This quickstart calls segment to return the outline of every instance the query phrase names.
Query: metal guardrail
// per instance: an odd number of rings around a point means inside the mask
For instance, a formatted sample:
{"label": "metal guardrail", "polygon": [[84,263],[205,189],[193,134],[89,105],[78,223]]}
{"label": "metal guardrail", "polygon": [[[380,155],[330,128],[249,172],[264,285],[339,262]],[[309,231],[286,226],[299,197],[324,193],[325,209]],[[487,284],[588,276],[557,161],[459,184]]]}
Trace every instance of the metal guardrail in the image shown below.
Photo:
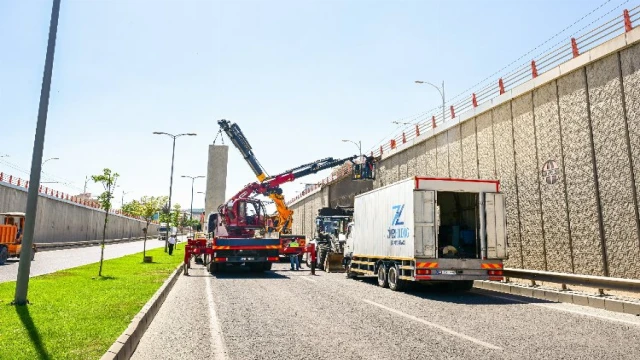
{"label": "metal guardrail", "polygon": [[616,290],[634,292],[640,292],[640,280],[597,276],[571,274],[543,271],[506,268],[502,271],[504,276],[514,278],[549,282],[568,285],[581,286],[607,290]]}

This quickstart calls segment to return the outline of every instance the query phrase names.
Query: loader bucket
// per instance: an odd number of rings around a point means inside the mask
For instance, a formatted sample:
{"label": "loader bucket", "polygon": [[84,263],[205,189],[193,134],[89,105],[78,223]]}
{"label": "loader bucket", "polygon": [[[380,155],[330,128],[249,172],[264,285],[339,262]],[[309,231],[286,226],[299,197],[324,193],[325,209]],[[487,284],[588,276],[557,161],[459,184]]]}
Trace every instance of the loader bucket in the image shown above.
{"label": "loader bucket", "polygon": [[325,272],[344,272],[344,268],[342,264],[343,256],[344,258],[343,254],[337,253],[329,253],[326,258],[325,261],[324,268]]}

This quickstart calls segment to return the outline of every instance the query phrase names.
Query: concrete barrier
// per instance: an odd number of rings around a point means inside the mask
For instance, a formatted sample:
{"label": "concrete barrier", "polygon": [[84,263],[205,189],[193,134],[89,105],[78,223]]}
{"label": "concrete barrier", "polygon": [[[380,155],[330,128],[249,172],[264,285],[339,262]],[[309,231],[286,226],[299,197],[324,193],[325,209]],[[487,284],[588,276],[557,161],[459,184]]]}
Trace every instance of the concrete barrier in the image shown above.
{"label": "concrete barrier", "polygon": [[[51,243],[91,241],[102,238],[105,211],[89,207],[66,200],[39,193],[34,242],[38,244]],[[146,222],[110,213],[106,236],[107,239],[119,239],[140,237],[144,236],[142,229],[146,226]],[[26,211],[27,190],[23,187],[0,182],[0,212],[9,212],[13,211],[22,212]],[[149,224],[149,236],[157,235],[158,224]]]}

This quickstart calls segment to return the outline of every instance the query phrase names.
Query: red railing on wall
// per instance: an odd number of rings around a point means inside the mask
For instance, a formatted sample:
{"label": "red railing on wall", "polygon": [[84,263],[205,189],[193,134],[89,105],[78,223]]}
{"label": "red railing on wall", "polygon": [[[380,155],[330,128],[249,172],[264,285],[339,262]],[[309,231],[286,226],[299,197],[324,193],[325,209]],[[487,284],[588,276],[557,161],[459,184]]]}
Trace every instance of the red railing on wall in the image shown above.
{"label": "red railing on wall", "polygon": [[[529,61],[512,71],[501,76],[487,84],[477,86],[468,90],[468,97],[457,96],[448,104],[449,112],[449,118],[443,118],[442,107],[438,107],[438,115],[423,114],[424,119],[418,120],[413,123],[406,125],[405,129],[380,145],[375,145],[370,151],[372,156],[380,156],[396,148],[400,144],[404,144],[450,120],[455,119],[456,115],[474,108],[487,101],[499,96],[523,83],[537,77],[541,74],[558,66],[621,34],[631,31],[640,19],[640,5],[629,10],[625,9],[618,15],[590,29],[583,28],[579,30],[575,36],[557,44],[552,49]],[[320,187],[350,175],[351,171],[349,166],[349,171],[341,171],[323,180],[312,187],[308,188],[290,200],[288,204],[296,201]]]}
{"label": "red railing on wall", "polygon": [[[40,185],[38,192],[45,195],[58,199],[74,203],[91,208],[102,209],[102,206],[96,201],[92,199],[86,199],[76,196],[71,195]],[[29,181],[14,176],[6,173],[0,172],[0,182],[6,183],[27,189],[29,188]],[[113,209],[109,212],[115,214],[135,219],[145,221],[142,217],[135,216],[121,212],[121,210]],[[153,223],[158,223],[154,221]]]}

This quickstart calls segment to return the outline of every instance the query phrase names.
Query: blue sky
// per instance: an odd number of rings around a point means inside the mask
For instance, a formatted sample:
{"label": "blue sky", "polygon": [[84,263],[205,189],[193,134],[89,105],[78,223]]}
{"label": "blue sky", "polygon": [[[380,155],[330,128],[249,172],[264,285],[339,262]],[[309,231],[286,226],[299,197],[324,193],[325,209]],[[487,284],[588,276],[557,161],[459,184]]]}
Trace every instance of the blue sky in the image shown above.
{"label": "blue sky", "polygon": [[[192,183],[179,175],[206,175],[207,150],[218,130],[216,120],[223,118],[239,123],[263,166],[271,175],[305,162],[330,156],[344,157],[357,153],[356,147],[339,139],[362,140],[363,150],[374,146],[398,127],[390,122],[437,107],[441,98],[434,89],[412,83],[416,78],[445,84],[447,97],[456,95],[523,55],[607,0],[472,1],[368,0],[321,1],[197,0],[63,0],[59,27],[44,155],[61,159],[48,162],[43,170],[48,180],[71,182],[51,186],[76,194],[83,187],[85,176],[100,173],[105,166],[117,171],[127,199],[168,193],[171,150],[170,138],[151,135],[153,131],[198,133],[197,137],[177,139],[173,201],[189,207]],[[52,0],[17,1],[0,0],[0,153],[11,157],[0,159],[0,170],[28,179]],[[227,191],[228,197],[255,178],[234,147],[230,149]],[[306,177],[284,187],[286,196],[290,198],[307,183],[323,178],[327,173]],[[581,27],[626,1],[612,0],[575,27]],[[193,207],[203,207],[204,197],[196,194]],[[196,179],[196,191],[205,191],[205,181]],[[618,9],[635,7],[639,1],[632,0]],[[97,194],[101,187],[90,183],[89,190]],[[115,192],[119,207],[121,191]]]}

